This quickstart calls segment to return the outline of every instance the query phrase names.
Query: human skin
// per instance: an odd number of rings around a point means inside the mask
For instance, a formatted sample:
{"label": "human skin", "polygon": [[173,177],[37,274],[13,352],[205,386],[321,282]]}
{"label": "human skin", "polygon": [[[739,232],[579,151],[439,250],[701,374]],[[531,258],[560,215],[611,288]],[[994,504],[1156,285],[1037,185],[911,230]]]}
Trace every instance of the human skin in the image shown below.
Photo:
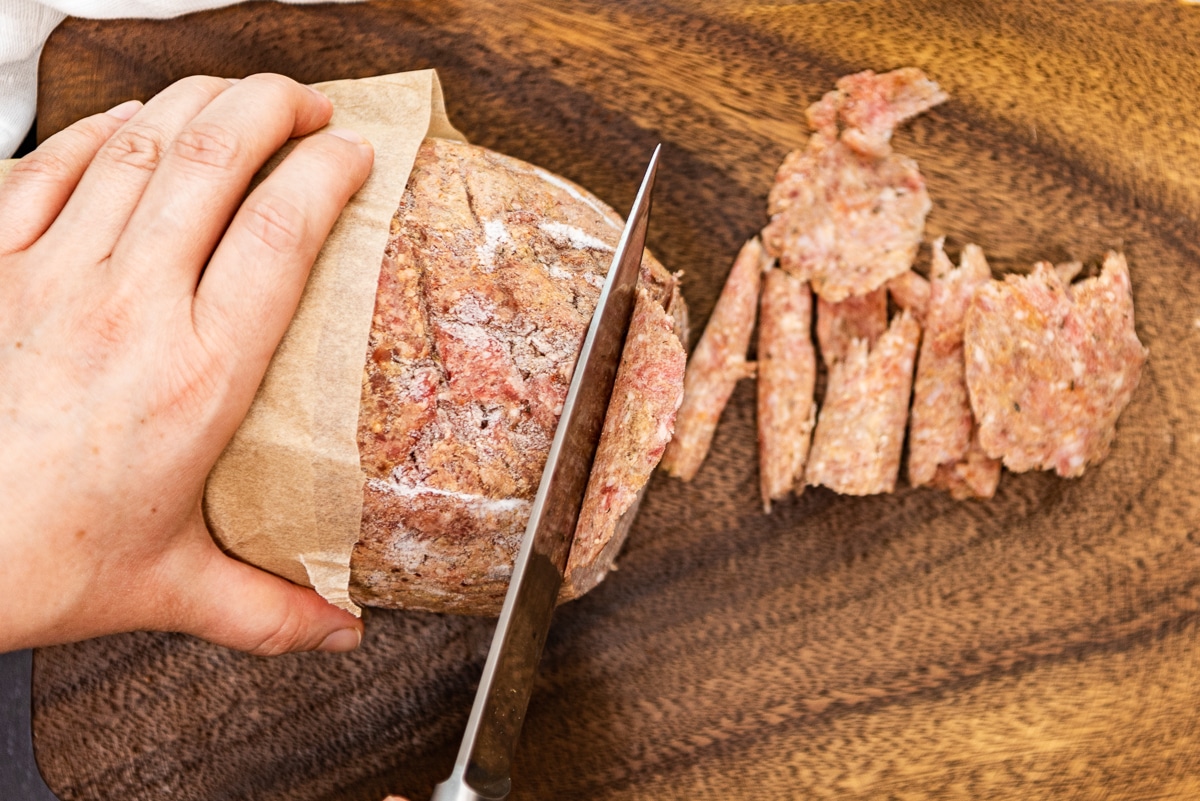
{"label": "human skin", "polygon": [[308,137],[247,197],[251,177],[288,139],[313,133],[330,121],[329,99],[280,75],[257,75],[238,81],[212,77],[188,77],[142,105],[134,101],[77,122],[16,164],[0,188],[0,551],[0,651],[68,642],[132,629],[187,632],[218,644],[262,655],[308,650],[349,651],[361,641],[362,622],[303,588],[228,557],[215,544],[200,514],[205,478],[245,414],[296,305],[316,255],[342,207],[365,180],[373,160],[372,147],[353,131],[328,131]]}

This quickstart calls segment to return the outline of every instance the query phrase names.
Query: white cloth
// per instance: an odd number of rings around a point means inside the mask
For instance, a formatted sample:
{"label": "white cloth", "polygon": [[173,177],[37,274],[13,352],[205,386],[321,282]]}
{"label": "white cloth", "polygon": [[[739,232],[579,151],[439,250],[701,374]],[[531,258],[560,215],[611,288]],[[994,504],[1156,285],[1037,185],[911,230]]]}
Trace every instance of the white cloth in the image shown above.
{"label": "white cloth", "polygon": [[[236,4],[237,0],[0,0],[0,158],[11,156],[29,130],[35,116],[38,63],[43,45],[55,27],[67,16],[98,19],[141,18],[164,19],[198,11]],[[328,2],[328,0],[284,0],[295,3]]]}

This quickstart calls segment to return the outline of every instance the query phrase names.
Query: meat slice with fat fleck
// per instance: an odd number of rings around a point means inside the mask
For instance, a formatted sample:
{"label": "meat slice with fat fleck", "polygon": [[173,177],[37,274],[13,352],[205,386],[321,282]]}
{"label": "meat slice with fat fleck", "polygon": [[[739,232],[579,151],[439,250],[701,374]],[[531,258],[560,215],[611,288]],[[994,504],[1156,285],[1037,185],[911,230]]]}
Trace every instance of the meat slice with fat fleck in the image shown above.
{"label": "meat slice with fat fleck", "polygon": [[1065,478],[1076,476],[1109,453],[1118,418],[1133,396],[1148,352],[1136,337],[1129,271],[1123,254],[1109,252],[1100,275],[1066,286],[1055,269],[1040,262],[1028,276],[1008,275],[1004,281],[990,281],[976,293],[966,316],[964,339],[966,378],[983,450],[1012,470],[1052,469]]}
{"label": "meat slice with fat fleck", "polygon": [[819,413],[806,474],[808,485],[823,485],[843,494],[864,495],[893,492],[898,474],[907,419],[920,326],[906,310],[896,317],[871,350],[864,340],[854,340],[845,358],[831,369],[824,401]]}
{"label": "meat slice with fat fleck", "polygon": [[963,250],[960,266],[955,269],[943,249],[943,238],[933,244],[929,303],[914,385],[909,434],[908,476],[912,486],[933,485],[950,490],[957,497],[992,497],[999,478],[999,462],[991,463],[979,448],[972,448],[975,425],[966,384],[963,342],[964,318],[975,292],[990,280],[991,272],[980,248],[969,244]]}
{"label": "meat slice with fat fleck", "polygon": [[931,202],[915,161],[892,152],[889,142],[894,125],[946,99],[946,95],[917,69],[907,69],[879,75],[869,71],[841,79],[837,88],[808,109],[808,122],[815,130],[805,149],[790,152],[778,170],[767,202],[771,221],[762,233],[768,252],[780,259],[780,265],[801,279],[810,280],[817,295],[833,303],[872,291],[909,269],[915,257]]}

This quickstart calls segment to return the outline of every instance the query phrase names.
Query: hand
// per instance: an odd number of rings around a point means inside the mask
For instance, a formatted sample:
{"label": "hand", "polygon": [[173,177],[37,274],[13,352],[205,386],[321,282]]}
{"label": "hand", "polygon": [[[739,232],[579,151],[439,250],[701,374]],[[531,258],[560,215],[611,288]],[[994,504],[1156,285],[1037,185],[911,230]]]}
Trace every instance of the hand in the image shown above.
{"label": "hand", "polygon": [[238,82],[199,76],[177,82],[143,106],[132,101],[74,124],[15,165],[0,192],[0,652],[138,629],[188,632],[229,647],[264,655],[303,650],[350,651],[361,639],[361,622],[311,591],[227,557],[215,546],[199,511],[206,475],[243,418],[296,305],[317,253],[342,207],[368,176],[373,149],[353,132],[328,132],[307,138],[243,201],[251,177],[287,139],[313,132],[328,123],[333,109],[325,96],[281,76],[257,75]]}

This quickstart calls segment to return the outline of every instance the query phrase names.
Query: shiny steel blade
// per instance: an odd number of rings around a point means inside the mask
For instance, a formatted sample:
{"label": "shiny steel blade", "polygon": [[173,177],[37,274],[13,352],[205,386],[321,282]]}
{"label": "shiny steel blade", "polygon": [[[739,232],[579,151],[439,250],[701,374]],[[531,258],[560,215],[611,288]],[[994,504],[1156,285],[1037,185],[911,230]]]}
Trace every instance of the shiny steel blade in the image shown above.
{"label": "shiny steel blade", "polygon": [[497,801],[509,795],[511,764],[555,605],[633,310],[636,284],[645,240],[659,152],[656,148],[626,223],[582,347],[520,549],[452,776],[436,788],[432,801]]}

